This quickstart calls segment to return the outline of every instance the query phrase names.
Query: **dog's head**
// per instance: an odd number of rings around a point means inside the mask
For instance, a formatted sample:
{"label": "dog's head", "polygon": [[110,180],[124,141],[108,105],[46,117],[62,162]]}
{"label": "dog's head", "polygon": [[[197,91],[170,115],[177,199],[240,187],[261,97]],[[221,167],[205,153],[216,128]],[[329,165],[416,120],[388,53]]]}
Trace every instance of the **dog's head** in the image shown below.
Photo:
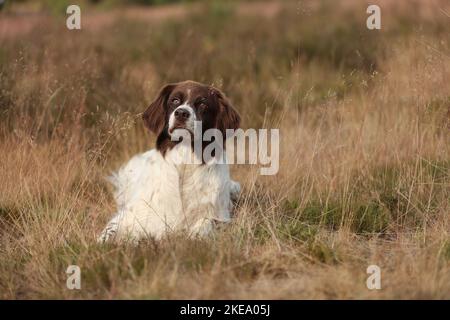
{"label": "dog's head", "polygon": [[157,143],[157,149],[164,153],[177,143],[169,139],[176,129],[185,129],[194,134],[196,128],[196,121],[202,122],[202,135],[205,130],[216,128],[222,132],[223,137],[226,137],[225,129],[239,129],[240,117],[229,101],[221,91],[213,87],[192,81],[185,81],[179,83],[169,84],[163,87],[160,91],[158,96],[151,104],[143,114],[143,119],[147,128],[158,136]]}

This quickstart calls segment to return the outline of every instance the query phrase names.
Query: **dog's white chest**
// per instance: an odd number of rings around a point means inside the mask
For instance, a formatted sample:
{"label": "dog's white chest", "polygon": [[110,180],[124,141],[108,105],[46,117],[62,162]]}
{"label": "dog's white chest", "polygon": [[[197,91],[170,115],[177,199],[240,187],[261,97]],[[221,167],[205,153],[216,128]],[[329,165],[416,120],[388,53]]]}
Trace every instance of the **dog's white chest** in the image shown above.
{"label": "dog's white chest", "polygon": [[111,238],[104,233],[109,229],[115,231],[110,233],[119,238],[127,238],[137,239],[149,236],[159,238],[169,231],[186,230],[192,233],[202,234],[209,233],[213,219],[228,222],[230,218],[230,190],[231,182],[227,165],[221,164],[186,164],[178,165],[173,162],[174,156],[179,156],[180,150],[173,149],[164,158],[157,150],[152,150],[131,159],[128,163],[112,176],[111,181],[116,186],[115,198],[118,205],[118,213],[111,221],[105,229],[100,238],[105,241]]}

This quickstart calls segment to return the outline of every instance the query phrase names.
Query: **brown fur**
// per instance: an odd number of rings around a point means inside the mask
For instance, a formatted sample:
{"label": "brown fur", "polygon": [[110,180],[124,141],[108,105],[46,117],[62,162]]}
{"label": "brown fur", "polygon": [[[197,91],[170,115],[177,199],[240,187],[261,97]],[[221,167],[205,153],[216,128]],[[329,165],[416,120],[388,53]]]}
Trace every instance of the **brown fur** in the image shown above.
{"label": "brown fur", "polygon": [[171,102],[174,98],[178,98],[181,102],[179,105],[187,102],[194,109],[198,121],[202,121],[202,133],[207,130],[213,128],[220,129],[226,139],[226,129],[235,129],[239,128],[240,122],[240,117],[238,113],[227,98],[219,89],[193,81],[182,82],[165,85],[160,91],[156,99],[154,100],[143,114],[143,119],[146,126],[150,131],[157,135],[157,139],[156,148],[164,155],[169,150],[175,146],[178,142],[170,140],[170,136],[168,130],[168,125],[170,114],[177,108]]}

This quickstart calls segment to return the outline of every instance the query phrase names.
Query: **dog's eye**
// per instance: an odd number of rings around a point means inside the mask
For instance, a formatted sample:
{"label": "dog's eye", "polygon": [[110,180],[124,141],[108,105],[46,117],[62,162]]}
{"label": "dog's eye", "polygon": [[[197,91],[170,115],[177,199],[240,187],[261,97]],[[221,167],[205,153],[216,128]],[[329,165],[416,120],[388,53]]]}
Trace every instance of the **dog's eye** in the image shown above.
{"label": "dog's eye", "polygon": [[179,98],[173,98],[171,102],[175,105],[181,104],[179,103],[181,102]]}
{"label": "dog's eye", "polygon": [[205,100],[202,100],[198,102],[197,106],[202,109],[205,109],[209,106],[207,105]]}

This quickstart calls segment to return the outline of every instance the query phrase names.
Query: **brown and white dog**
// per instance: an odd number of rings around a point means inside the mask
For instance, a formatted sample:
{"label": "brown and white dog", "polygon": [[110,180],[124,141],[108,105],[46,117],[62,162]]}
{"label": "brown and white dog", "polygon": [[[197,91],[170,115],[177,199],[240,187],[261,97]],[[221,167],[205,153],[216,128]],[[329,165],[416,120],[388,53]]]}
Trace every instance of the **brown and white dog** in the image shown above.
{"label": "brown and white dog", "polygon": [[225,129],[238,129],[240,122],[240,117],[223,93],[216,88],[191,81],[165,85],[155,100],[142,115],[147,128],[157,136],[156,148],[135,156],[119,170],[111,176],[110,180],[115,187],[115,198],[118,208],[118,212],[107,225],[99,237],[100,242],[129,239],[135,241],[149,236],[158,239],[170,231],[185,230],[191,235],[203,236],[209,234],[213,227],[215,221],[229,222],[232,203],[239,195],[240,185],[230,179],[229,169],[225,161],[199,162],[195,164],[182,163],[178,159],[195,154],[193,146],[174,141],[173,136],[182,129],[193,134],[201,122],[201,132],[214,128],[220,130],[225,138]]}

